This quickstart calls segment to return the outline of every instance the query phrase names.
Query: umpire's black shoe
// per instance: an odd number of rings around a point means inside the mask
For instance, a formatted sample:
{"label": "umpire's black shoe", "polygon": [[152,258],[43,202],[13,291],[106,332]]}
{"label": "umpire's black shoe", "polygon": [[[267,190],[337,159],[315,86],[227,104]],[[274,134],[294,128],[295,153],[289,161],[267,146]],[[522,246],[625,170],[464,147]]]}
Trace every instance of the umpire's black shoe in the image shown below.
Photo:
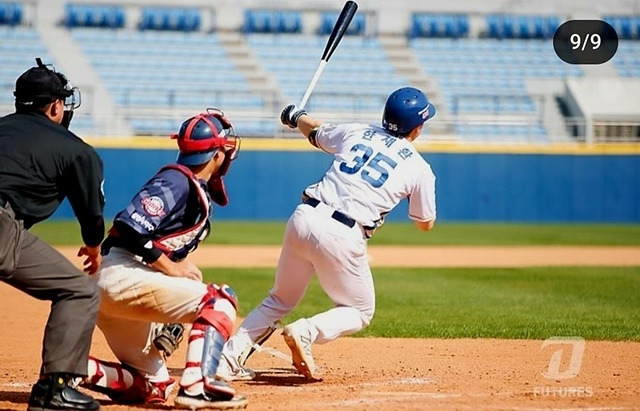
{"label": "umpire's black shoe", "polygon": [[33,385],[28,404],[27,411],[48,411],[71,410],[84,410],[93,411],[101,409],[99,403],[90,396],[84,394],[68,385],[69,377],[63,374],[50,374]]}

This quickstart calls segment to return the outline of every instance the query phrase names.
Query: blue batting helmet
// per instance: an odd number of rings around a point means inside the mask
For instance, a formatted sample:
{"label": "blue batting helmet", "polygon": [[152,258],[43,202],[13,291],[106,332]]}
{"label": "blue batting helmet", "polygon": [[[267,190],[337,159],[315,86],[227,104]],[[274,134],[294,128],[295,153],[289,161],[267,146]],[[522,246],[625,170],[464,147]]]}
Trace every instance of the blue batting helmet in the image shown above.
{"label": "blue batting helmet", "polygon": [[203,164],[209,161],[220,148],[224,147],[232,160],[236,157],[239,149],[239,139],[236,135],[232,125],[228,118],[220,110],[214,109],[207,109],[207,113],[202,113],[188,119],[182,123],[178,134],[173,134],[171,137],[178,140],[179,153],[176,161],[179,164],[191,166]]}
{"label": "blue batting helmet", "polygon": [[382,118],[382,126],[392,134],[400,136],[405,136],[417,127],[434,116],[436,112],[435,106],[429,102],[425,94],[421,91],[412,87],[403,87],[390,94],[385,105]]}

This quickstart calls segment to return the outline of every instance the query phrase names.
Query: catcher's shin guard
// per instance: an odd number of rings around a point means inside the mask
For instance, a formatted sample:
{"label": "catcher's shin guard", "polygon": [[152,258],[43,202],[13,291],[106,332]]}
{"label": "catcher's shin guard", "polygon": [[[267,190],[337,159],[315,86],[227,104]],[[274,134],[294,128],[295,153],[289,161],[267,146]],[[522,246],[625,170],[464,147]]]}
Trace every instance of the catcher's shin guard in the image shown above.
{"label": "catcher's shin guard", "polygon": [[207,397],[223,401],[232,399],[235,395],[235,390],[226,383],[215,378],[216,371],[222,354],[222,348],[226,339],[215,327],[198,322],[193,325],[189,337],[189,344],[187,350],[187,362],[180,382],[181,392],[189,396],[198,396],[205,393]]}
{"label": "catcher's shin guard", "polygon": [[207,293],[202,299],[200,311],[190,331],[187,352],[187,362],[180,383],[181,393],[188,396],[206,395],[207,397],[222,400],[229,400],[233,398],[236,391],[226,383],[214,378],[219,364],[223,346],[233,331],[233,326],[236,316],[237,298],[231,288],[224,284],[220,286],[212,284],[207,287]]}
{"label": "catcher's shin guard", "polygon": [[204,343],[202,355],[201,366],[202,373],[206,384],[207,380],[215,379],[215,374],[219,364],[222,351],[225,341],[224,337],[211,325],[205,327],[204,336]]}

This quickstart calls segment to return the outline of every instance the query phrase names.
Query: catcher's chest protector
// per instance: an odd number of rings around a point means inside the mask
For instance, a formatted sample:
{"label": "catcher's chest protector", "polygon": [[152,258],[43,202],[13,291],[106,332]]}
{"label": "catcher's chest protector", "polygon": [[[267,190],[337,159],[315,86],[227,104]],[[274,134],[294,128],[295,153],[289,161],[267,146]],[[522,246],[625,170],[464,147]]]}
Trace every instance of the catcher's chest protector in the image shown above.
{"label": "catcher's chest protector", "polygon": [[192,226],[158,239],[154,240],[154,245],[165,253],[170,258],[175,261],[183,259],[191,252],[195,250],[199,244],[208,236],[210,227],[209,219],[210,215],[210,201],[208,196],[197,177],[192,173],[190,169],[184,166],[176,164],[172,164],[164,167],[160,170],[171,169],[178,170],[188,177],[191,187],[196,190],[201,208],[200,217],[198,221]]}

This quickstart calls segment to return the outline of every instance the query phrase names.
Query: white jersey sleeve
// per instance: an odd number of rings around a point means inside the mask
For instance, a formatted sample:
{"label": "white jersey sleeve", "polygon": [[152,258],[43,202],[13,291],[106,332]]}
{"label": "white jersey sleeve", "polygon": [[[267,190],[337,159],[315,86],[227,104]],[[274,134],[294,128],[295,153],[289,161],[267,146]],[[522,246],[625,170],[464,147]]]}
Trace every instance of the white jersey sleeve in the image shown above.
{"label": "white jersey sleeve", "polygon": [[333,154],[337,152],[343,143],[348,132],[349,128],[345,125],[324,124],[320,126],[316,135],[316,146],[326,152]]}
{"label": "white jersey sleeve", "polygon": [[435,176],[432,171],[431,167],[427,163],[427,167],[422,168],[422,173],[419,174],[414,188],[410,193],[408,197],[409,205],[409,218],[413,220],[423,222],[435,220],[436,216],[435,189]]}

